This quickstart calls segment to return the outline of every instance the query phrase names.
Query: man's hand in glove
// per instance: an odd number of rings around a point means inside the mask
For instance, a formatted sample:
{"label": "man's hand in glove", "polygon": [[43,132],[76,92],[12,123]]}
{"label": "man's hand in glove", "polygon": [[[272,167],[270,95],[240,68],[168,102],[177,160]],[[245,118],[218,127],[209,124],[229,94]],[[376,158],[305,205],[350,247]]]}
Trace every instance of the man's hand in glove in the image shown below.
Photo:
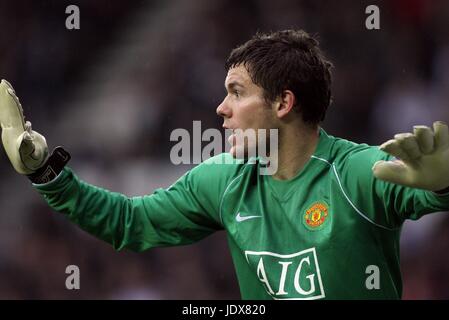
{"label": "man's hand in glove", "polygon": [[47,182],[54,178],[62,169],[70,157],[62,148],[56,148],[51,157],[49,155],[47,144],[44,136],[32,130],[30,121],[25,122],[22,107],[16,94],[10,83],[5,80],[1,80],[0,85],[0,122],[2,130],[1,138],[4,149],[15,170],[19,173],[26,175],[35,183],[42,183]]}
{"label": "man's hand in glove", "polygon": [[449,192],[449,130],[447,125],[442,122],[438,121],[433,124],[433,130],[425,126],[414,126],[414,133],[403,133],[395,135],[393,139],[386,142],[380,146],[380,149],[398,159],[391,161],[379,161],[374,164],[373,171],[375,177],[393,183],[415,188],[423,189],[440,193],[445,192]]}

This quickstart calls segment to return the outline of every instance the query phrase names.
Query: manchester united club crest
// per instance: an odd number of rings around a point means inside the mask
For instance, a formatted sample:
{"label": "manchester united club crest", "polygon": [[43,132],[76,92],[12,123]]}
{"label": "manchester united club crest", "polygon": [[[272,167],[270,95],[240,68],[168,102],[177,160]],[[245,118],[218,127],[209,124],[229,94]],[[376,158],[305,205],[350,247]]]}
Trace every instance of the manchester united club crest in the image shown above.
{"label": "manchester united club crest", "polygon": [[306,228],[310,230],[317,230],[321,229],[321,228],[328,218],[329,212],[327,204],[323,202],[316,202],[307,209],[303,217],[303,222]]}

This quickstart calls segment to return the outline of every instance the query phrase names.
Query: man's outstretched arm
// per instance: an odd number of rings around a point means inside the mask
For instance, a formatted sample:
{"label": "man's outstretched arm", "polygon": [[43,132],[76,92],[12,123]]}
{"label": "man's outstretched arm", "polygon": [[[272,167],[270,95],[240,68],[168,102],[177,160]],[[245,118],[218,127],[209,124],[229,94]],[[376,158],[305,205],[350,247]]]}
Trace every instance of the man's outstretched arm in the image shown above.
{"label": "man's outstretched arm", "polygon": [[194,184],[191,172],[187,173],[168,189],[158,189],[150,195],[135,197],[129,197],[123,194],[107,190],[87,183],[79,179],[70,168],[66,167],[54,181],[41,185],[35,185],[35,187],[52,209],[65,215],[73,222],[92,235],[109,243],[117,250],[128,249],[135,251],[142,251],[154,247],[183,245],[192,243],[201,239],[221,228],[220,224],[209,212],[213,211],[193,192]]}
{"label": "man's outstretched arm", "polygon": [[414,126],[414,133],[403,133],[395,135],[394,139],[388,141],[381,145],[380,149],[397,158],[392,161],[379,161],[374,164],[373,169],[373,173],[378,178],[393,183],[409,187],[427,190],[440,194],[444,194],[449,192],[449,130],[447,125],[440,121],[433,123],[433,132],[429,127],[423,126]]}
{"label": "man's outstretched arm", "polygon": [[122,194],[109,191],[86,183],[77,178],[70,168],[64,167],[70,157],[66,151],[59,147],[49,157],[47,144],[44,137],[31,129],[31,123],[25,121],[21,105],[11,85],[3,79],[0,84],[0,121],[2,129],[2,143],[10,161],[17,172],[28,177],[50,206],[56,211],[63,213],[82,228],[97,237],[113,245],[115,249],[127,248],[138,251],[144,250],[151,247],[187,244],[196,241],[221,228],[216,211],[216,201],[207,201],[212,198],[205,191],[198,179],[201,173],[187,173],[168,189],[159,189],[152,195],[130,198]]}

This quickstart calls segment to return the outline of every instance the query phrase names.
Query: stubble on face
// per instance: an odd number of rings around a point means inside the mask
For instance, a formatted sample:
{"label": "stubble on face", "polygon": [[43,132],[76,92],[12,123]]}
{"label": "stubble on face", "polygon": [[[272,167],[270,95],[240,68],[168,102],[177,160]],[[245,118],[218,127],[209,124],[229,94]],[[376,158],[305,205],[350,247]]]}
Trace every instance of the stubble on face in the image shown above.
{"label": "stubble on face", "polygon": [[[247,70],[242,64],[229,70],[226,79],[225,84],[228,94],[225,101],[228,112],[224,118],[223,128],[232,129],[232,133],[227,140],[231,144],[230,154],[236,158],[246,158],[257,155],[258,143],[265,143],[263,150],[268,150],[269,138],[269,130],[259,130],[262,129],[271,129],[276,128],[275,121],[275,115],[272,108],[272,105],[267,102],[263,95],[263,89],[252,82],[251,78]],[[266,139],[260,139],[260,134],[265,134]]]}

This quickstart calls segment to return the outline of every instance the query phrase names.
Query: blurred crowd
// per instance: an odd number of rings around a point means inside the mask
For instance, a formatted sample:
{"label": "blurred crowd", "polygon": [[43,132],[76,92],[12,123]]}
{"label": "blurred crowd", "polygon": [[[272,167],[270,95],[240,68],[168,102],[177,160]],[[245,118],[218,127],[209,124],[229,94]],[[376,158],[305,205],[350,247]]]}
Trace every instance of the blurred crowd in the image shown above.
{"label": "blurred crowd", "polygon": [[[113,1],[49,1],[1,0],[0,5],[0,76],[13,84],[34,129],[45,135],[50,146],[63,145],[72,153],[71,166],[83,180],[131,196],[148,194],[158,187],[166,187],[192,166],[173,166],[170,161],[170,133],[177,128],[192,129],[192,120],[202,120],[202,129],[221,128],[221,120],[214,112],[224,95],[225,61],[231,49],[249,39],[254,33],[289,28],[302,28],[318,37],[324,51],[333,64],[333,101],[323,126],[329,134],[375,145],[382,143],[396,133],[410,131],[415,124],[431,125],[434,120],[449,120],[449,2],[444,0],[334,1],[251,0],[238,2],[225,0]],[[194,245],[175,248],[156,248],[143,253],[119,252],[75,227],[62,216],[48,208],[26,179],[17,175],[11,167],[5,154],[0,152],[0,299],[225,299],[240,298],[224,232],[220,232]],[[449,214],[437,213],[405,224],[402,241],[402,266],[404,273],[404,299],[449,299]],[[78,265],[81,276],[81,290],[67,290],[65,286],[67,265]],[[81,22],[79,30],[67,30],[65,7],[70,4],[79,5]],[[375,3],[380,9],[380,30],[367,30],[365,7]]]}

